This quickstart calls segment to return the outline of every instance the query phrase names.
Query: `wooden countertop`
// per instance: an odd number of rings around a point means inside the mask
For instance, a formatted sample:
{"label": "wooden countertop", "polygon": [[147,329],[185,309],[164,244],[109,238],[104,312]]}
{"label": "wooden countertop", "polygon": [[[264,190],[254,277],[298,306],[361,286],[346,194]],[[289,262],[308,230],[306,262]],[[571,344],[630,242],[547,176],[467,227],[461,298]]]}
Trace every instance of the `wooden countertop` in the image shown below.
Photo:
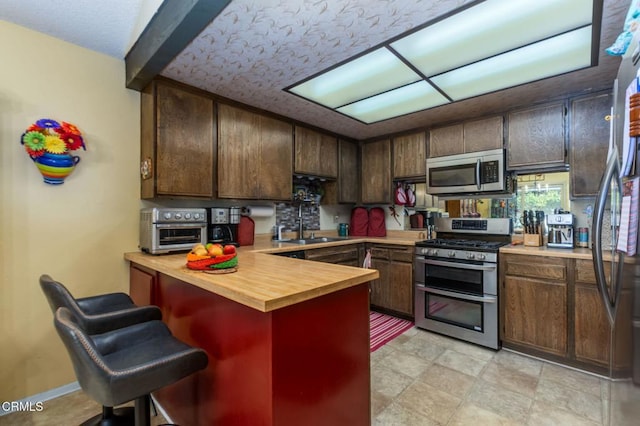
{"label": "wooden countertop", "polygon": [[291,305],[379,278],[378,270],[352,267],[271,255],[270,253],[280,253],[326,247],[331,247],[368,242],[386,244],[412,246],[423,237],[418,232],[399,232],[385,237],[352,237],[338,241],[301,245],[284,242],[272,242],[269,236],[256,236],[255,245],[238,247],[239,265],[237,272],[226,274],[210,274],[199,271],[193,271],[186,268],[186,254],[180,254],[153,256],[140,252],[125,253],[126,260],[154,270],[199,287],[258,310],[266,312]]}
{"label": "wooden countertop", "polygon": [[275,310],[379,278],[378,270],[366,269],[277,256],[254,251],[254,246],[238,248],[238,272],[224,274],[210,274],[199,271],[193,271],[186,268],[186,254],[181,254],[154,256],[139,252],[125,253],[126,260],[157,271],[263,312]]}
{"label": "wooden countertop", "polygon": [[591,249],[585,248],[575,248],[571,249],[557,248],[551,248],[544,246],[535,247],[533,246],[525,246],[521,244],[519,245],[508,245],[500,248],[500,253],[518,254],[538,256],[548,256],[562,258],[570,258],[592,260],[592,253]]}

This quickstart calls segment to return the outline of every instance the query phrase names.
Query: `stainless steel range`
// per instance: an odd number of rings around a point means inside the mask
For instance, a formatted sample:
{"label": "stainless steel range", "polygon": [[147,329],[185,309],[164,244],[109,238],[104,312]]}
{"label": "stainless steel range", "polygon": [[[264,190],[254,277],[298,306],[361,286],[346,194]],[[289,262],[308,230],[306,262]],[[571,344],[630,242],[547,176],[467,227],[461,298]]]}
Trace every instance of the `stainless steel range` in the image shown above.
{"label": "stainless steel range", "polygon": [[415,291],[415,324],[419,327],[480,345],[495,349],[499,349],[498,325],[498,249],[510,242],[512,229],[511,219],[435,218],[435,228],[438,238],[416,243],[414,265]]}

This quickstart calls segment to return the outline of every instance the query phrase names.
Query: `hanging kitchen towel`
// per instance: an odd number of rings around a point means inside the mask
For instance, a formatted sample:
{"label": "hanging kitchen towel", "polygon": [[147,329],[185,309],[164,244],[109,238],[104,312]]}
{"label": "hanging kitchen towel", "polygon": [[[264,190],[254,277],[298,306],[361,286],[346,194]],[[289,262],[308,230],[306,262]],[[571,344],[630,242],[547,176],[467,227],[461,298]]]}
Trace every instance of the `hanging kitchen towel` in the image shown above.
{"label": "hanging kitchen towel", "polygon": [[368,227],[369,219],[369,213],[365,207],[356,207],[352,209],[351,215],[350,228],[349,228],[351,236],[367,236]]}
{"label": "hanging kitchen towel", "polygon": [[237,241],[238,245],[243,246],[249,246],[254,244],[254,238],[255,224],[253,219],[247,216],[241,216],[240,221],[238,225],[238,230]]}
{"label": "hanging kitchen towel", "polygon": [[394,203],[397,205],[405,205],[407,201],[406,194],[405,190],[404,190],[402,182],[397,182],[396,186]]}
{"label": "hanging kitchen towel", "polygon": [[386,231],[385,216],[384,209],[380,207],[374,207],[370,209],[369,214],[368,228],[367,235],[377,237],[386,237]]}
{"label": "hanging kitchen towel", "polygon": [[415,206],[416,200],[415,192],[410,184],[408,184],[407,183],[405,192],[406,194],[406,204],[405,202],[406,207],[411,207]]}

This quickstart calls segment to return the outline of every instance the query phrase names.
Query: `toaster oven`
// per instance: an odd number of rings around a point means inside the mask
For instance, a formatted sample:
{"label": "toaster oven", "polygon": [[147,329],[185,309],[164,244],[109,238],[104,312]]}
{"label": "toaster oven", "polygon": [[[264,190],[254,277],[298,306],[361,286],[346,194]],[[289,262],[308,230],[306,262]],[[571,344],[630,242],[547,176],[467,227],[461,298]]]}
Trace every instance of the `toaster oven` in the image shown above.
{"label": "toaster oven", "polygon": [[163,208],[156,207],[141,209],[140,214],[140,250],[152,254],[165,254],[173,252],[185,252],[190,250],[196,243],[207,244],[207,233],[206,210],[202,208]]}

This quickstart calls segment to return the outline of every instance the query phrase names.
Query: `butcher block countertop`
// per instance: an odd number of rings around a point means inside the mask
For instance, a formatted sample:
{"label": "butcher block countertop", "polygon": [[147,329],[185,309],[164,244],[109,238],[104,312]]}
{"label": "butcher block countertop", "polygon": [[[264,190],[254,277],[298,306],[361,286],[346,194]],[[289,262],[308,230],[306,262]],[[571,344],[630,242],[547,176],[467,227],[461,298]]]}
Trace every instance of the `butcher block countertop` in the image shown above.
{"label": "butcher block countertop", "polygon": [[[402,232],[389,232],[387,237],[351,237],[345,240],[301,245],[284,242],[272,242],[269,236],[257,235],[253,246],[245,246],[238,248],[238,272],[223,274],[211,274],[199,271],[193,271],[186,268],[186,254],[177,254],[153,256],[140,252],[125,253],[125,259],[131,262],[170,276],[263,312],[267,312],[288,306],[379,278],[378,270],[368,269],[276,256],[272,254],[369,242],[374,243],[410,246],[425,238],[423,232],[400,231]],[[318,236],[334,236],[328,234],[318,233]]]}
{"label": "butcher block countertop", "polygon": [[533,246],[525,246],[521,244],[517,245],[508,245],[500,248],[500,253],[519,254],[537,256],[546,256],[562,258],[569,258],[591,260],[592,258],[592,253],[591,249],[585,248],[575,248],[571,249],[557,248],[551,248],[544,246],[535,247]]}
{"label": "butcher block countertop", "polygon": [[365,269],[290,258],[252,251],[252,247],[240,247],[238,251],[238,272],[222,274],[212,274],[186,269],[186,254],[179,254],[154,256],[139,252],[125,253],[125,259],[140,265],[170,276],[260,311],[267,312],[295,304],[373,280],[379,277],[378,271],[373,269]]}

